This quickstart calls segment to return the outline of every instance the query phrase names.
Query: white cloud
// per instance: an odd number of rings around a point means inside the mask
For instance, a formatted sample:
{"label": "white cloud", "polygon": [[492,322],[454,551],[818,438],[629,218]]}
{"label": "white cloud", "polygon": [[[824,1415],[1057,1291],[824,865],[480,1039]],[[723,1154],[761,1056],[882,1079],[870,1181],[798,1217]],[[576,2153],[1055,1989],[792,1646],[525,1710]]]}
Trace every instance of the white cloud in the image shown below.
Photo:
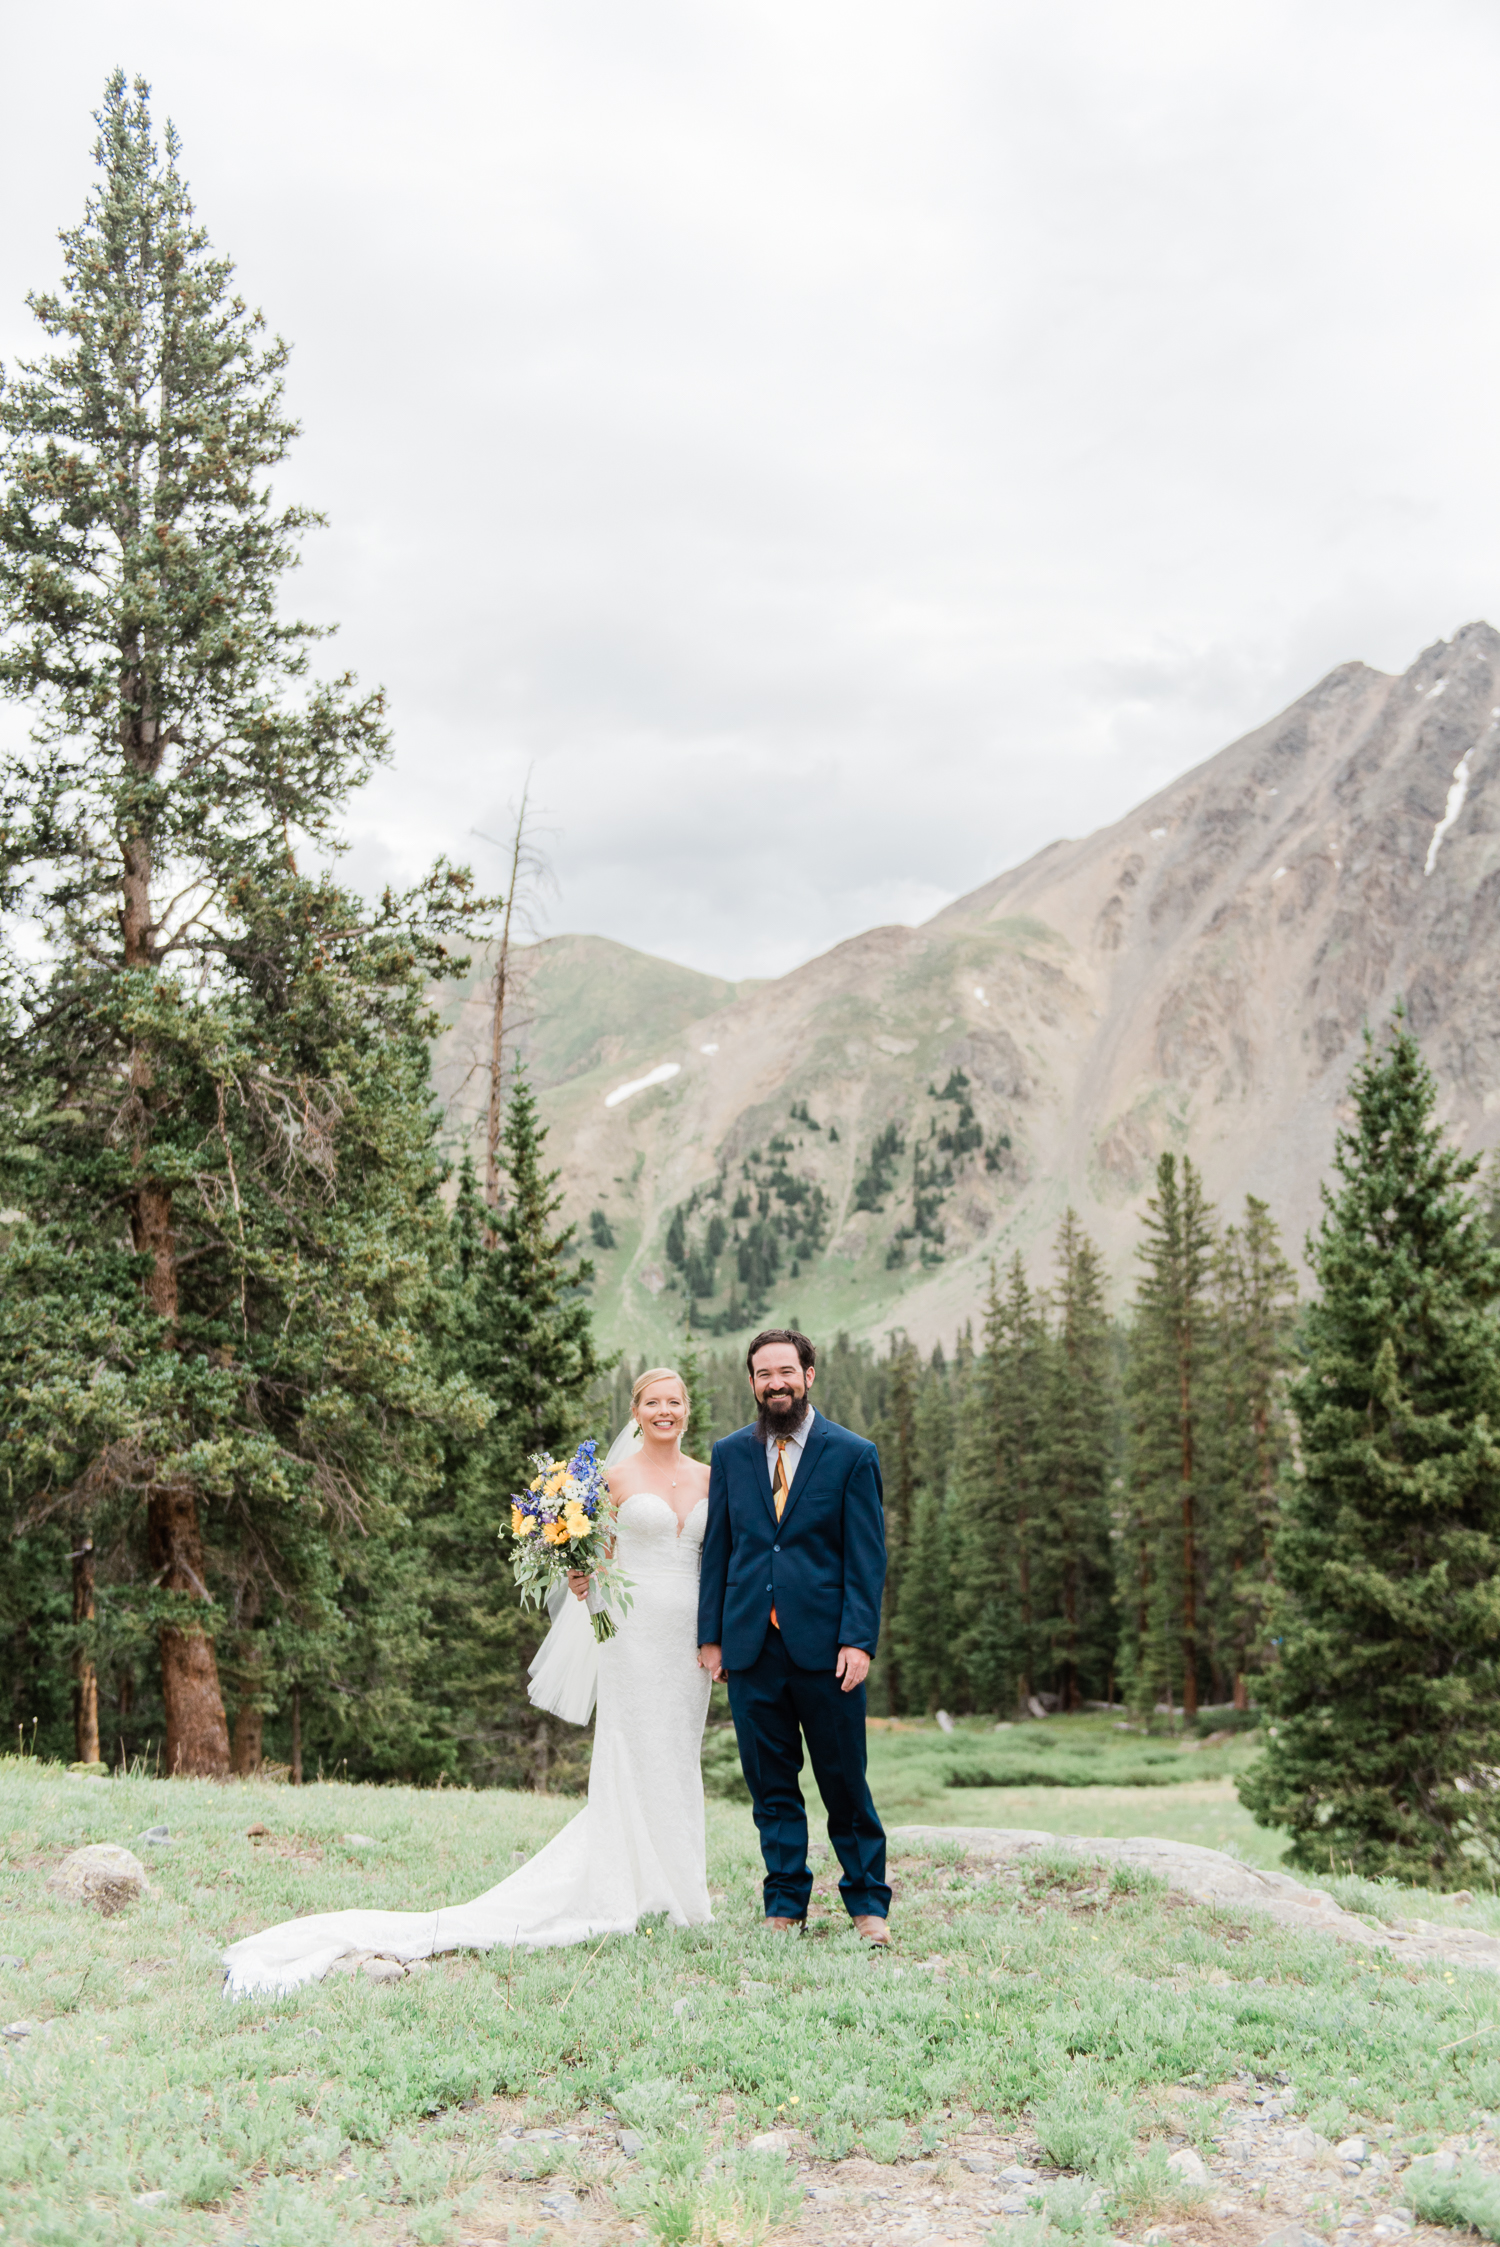
{"label": "white cloud", "polygon": [[1053,838],[1112,818],[1352,655],[1392,668],[1475,614],[1500,618],[1499,488],[1489,396],[1500,315],[1488,278],[1500,156],[1489,113],[1500,20],[1471,0],[1395,1],[1194,0],[944,0],[921,10],[873,0],[499,4],[133,6],[86,0],[8,26],[10,79],[27,87],[0,149],[0,356],[32,346],[21,298],[57,275],[56,227],[76,219],[87,182],[88,113],[113,62],[144,71],[181,128],[202,217],[294,350],[291,397],[307,428],[288,480],[332,514],[295,589],[305,608],[343,624],[337,654],[392,689],[398,760],[351,812],[352,868],[371,882],[496,830],[528,764],[557,835],[556,928],[590,928],[733,975],[776,971],[871,922],[919,916]]}

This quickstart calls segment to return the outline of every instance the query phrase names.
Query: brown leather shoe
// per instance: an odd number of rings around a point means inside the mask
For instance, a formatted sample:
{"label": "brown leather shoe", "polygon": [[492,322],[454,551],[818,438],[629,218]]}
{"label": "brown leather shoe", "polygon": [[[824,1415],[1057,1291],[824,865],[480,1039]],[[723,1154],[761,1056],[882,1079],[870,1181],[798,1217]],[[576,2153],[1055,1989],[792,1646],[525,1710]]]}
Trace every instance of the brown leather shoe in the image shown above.
{"label": "brown leather shoe", "polygon": [[768,1915],[764,1923],[767,1930],[774,1933],[784,1935],[793,1932],[800,1932],[805,1924],[804,1919],[779,1916]]}
{"label": "brown leather shoe", "polygon": [[887,1947],[890,1940],[886,1919],[877,1915],[865,1914],[852,1917],[853,1928],[861,1939],[873,1947]]}

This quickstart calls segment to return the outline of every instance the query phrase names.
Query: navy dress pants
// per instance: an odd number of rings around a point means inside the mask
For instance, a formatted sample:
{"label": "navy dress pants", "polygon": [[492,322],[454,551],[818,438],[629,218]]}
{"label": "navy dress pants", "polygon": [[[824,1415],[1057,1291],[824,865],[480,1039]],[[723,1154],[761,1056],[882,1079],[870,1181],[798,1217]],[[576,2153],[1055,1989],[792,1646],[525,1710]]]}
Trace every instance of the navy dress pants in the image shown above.
{"label": "navy dress pants", "polygon": [[801,1670],[791,1660],[778,1629],[772,1626],[755,1665],[729,1674],[728,1690],[744,1776],[749,1787],[766,1869],[763,1891],[765,1916],[804,1919],[814,1883],[807,1861],[808,1829],[806,1809],[799,1782],[804,1737],[827,1816],[827,1834],[842,1866],[841,1897],[850,1915],[888,1916],[891,1891],[885,1880],[885,1838],[866,1780],[865,1686],[844,1693],[834,1672]]}

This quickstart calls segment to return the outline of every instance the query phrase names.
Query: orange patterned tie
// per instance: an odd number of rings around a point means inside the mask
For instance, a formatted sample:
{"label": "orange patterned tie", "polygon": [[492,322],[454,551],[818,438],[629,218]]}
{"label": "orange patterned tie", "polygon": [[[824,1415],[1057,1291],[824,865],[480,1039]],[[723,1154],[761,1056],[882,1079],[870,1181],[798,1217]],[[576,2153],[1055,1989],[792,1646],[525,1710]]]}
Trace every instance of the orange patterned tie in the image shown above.
{"label": "orange patterned tie", "polygon": [[[787,1438],[777,1438],[778,1453],[772,1493],[777,1523],[781,1522],[788,1499],[789,1489],[785,1458]],[[770,1618],[773,1626],[780,1628],[774,1604]]]}

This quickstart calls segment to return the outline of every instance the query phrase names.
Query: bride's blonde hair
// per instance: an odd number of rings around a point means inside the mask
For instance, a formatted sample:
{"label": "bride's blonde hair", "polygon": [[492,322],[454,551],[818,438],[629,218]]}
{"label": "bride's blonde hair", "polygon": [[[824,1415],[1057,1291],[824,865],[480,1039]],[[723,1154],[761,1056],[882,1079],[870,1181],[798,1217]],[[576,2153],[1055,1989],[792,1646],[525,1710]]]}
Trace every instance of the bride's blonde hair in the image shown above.
{"label": "bride's blonde hair", "polygon": [[635,1381],[631,1391],[630,1416],[639,1425],[638,1407],[641,1399],[650,1386],[661,1380],[670,1379],[676,1382],[681,1390],[687,1413],[684,1423],[684,1432],[691,1417],[691,1400],[686,1382],[678,1370],[671,1367],[661,1366],[644,1371]]}

